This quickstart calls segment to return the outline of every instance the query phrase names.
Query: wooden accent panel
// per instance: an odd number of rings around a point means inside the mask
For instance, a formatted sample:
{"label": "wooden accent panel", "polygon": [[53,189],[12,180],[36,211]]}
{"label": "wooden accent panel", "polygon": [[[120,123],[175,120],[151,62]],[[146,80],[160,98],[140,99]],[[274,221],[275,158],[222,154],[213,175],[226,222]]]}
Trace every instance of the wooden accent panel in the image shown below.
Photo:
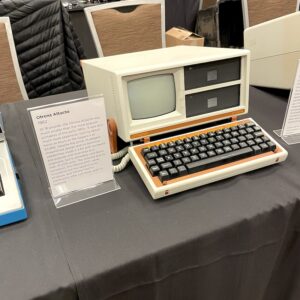
{"label": "wooden accent panel", "polygon": [[296,11],[296,6],[297,0],[284,0],[286,1],[278,0],[247,0],[249,21],[249,26],[252,26],[282,16],[292,13]]}
{"label": "wooden accent panel", "polygon": [[115,153],[118,151],[117,142],[117,125],[114,119],[112,118],[108,118],[107,121],[108,134],[109,138],[110,148],[111,153]]}
{"label": "wooden accent panel", "polygon": [[204,123],[214,121],[219,119],[223,119],[237,115],[244,113],[245,112],[244,108],[239,110],[234,111],[227,113],[221,114],[214,116],[204,118],[195,120],[193,121],[189,121],[182,123],[174,125],[168,126],[158,129],[151,130],[135,134],[130,135],[130,139],[135,139],[152,136],[152,135],[165,133],[166,132],[175,130],[179,130],[187,127],[199,125]]}
{"label": "wooden accent panel", "polygon": [[16,75],[10,50],[5,24],[0,23],[0,103],[5,103],[17,101],[23,99]]}
{"label": "wooden accent panel", "polygon": [[[145,147],[150,147],[155,145],[159,145],[161,143],[167,143],[172,141],[176,141],[178,139],[182,139],[196,135],[204,134],[212,130],[212,129],[208,128],[208,129],[201,130],[186,134],[175,137],[168,138],[160,141],[151,142],[146,145],[142,144],[134,147],[134,150],[139,158],[140,161],[142,161],[144,167],[149,174],[156,187],[166,186],[168,184],[172,184],[172,183],[199,176],[212,172],[223,169],[257,159],[263,157],[269,156],[275,154],[272,151],[264,153],[229,163],[202,171],[180,177],[172,179],[162,183],[157,176],[153,177],[150,173],[146,165],[146,161],[140,151]],[[247,123],[250,119],[244,119],[244,120],[231,123],[214,127],[213,126],[213,131],[216,131],[222,129]],[[277,153],[282,151],[278,146],[275,152]]]}
{"label": "wooden accent panel", "polygon": [[[162,46],[161,15],[161,4],[146,4],[144,5],[138,5],[133,11],[124,13],[114,9],[105,9],[92,12],[92,16],[102,49],[104,56],[154,49],[163,47]],[[129,2],[127,6],[131,6]]]}

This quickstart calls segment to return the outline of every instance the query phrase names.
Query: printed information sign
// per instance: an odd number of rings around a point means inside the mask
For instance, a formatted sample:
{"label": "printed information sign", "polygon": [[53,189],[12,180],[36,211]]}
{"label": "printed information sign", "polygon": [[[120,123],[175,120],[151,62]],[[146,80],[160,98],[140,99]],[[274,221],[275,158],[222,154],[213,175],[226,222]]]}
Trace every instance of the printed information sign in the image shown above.
{"label": "printed information sign", "polygon": [[289,100],[284,120],[282,130],[273,131],[277,134],[288,144],[293,144],[300,143],[300,65],[298,60],[298,66],[294,83],[293,88],[291,91]]}
{"label": "printed information sign", "polygon": [[96,98],[83,101],[59,103],[54,106],[42,107],[30,111],[38,142],[48,178],[52,197],[55,198],[80,190],[87,189],[107,181],[113,180],[112,164],[110,152],[104,103],[103,98]]}

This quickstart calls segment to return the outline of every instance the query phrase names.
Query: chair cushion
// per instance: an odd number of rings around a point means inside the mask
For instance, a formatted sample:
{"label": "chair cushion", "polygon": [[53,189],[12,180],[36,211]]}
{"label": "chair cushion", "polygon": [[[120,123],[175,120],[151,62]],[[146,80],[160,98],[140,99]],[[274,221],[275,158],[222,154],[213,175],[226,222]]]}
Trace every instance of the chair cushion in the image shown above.
{"label": "chair cushion", "polygon": [[105,9],[96,11],[92,13],[95,26],[100,42],[104,56],[152,49],[161,48],[162,46],[161,15],[161,8],[160,4],[145,4],[136,6],[133,10],[125,12],[118,9]]}

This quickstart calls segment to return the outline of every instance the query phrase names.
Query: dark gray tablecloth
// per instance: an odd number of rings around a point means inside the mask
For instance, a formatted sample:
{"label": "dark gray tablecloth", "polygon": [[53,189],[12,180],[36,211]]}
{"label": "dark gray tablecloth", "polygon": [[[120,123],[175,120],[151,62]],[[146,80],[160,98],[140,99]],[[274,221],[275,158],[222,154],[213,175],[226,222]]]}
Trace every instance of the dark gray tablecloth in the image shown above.
{"label": "dark gray tablecloth", "polygon": [[[23,186],[24,196],[30,219],[22,223],[0,229],[0,257],[1,277],[0,284],[1,298],[6,300],[25,299],[44,299],[37,296],[45,295],[46,299],[75,299],[78,292],[79,299],[142,300],[186,300],[193,299],[217,300],[221,299],[242,300],[298,300],[300,296],[300,179],[300,145],[284,146],[290,154],[286,162],[175,195],[163,200],[153,201],[139,176],[132,165],[116,176],[121,190],[60,209],[55,209],[49,194],[40,159],[25,110],[26,106],[47,103],[48,99],[1,106],[8,140]],[[271,130],[281,128],[287,101],[287,94],[277,95],[272,91],[252,88],[250,95],[250,116],[274,136]]]}

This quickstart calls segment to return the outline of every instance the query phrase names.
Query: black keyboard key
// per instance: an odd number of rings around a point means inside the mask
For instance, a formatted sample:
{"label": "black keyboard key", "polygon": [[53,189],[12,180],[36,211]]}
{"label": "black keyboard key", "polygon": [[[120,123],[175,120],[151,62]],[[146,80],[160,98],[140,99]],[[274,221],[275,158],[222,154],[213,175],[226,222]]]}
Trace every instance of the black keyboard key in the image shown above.
{"label": "black keyboard key", "polygon": [[200,142],[201,145],[204,146],[208,144],[209,142],[205,139],[201,139]]}
{"label": "black keyboard key", "polygon": [[162,170],[164,171],[160,171],[158,175],[161,182],[163,182],[170,179],[170,176],[167,170]]}
{"label": "black keyboard key", "polygon": [[238,144],[234,144],[232,145],[231,146],[231,147],[234,151],[240,149],[240,146]]}
{"label": "black keyboard key", "polygon": [[262,136],[261,138],[265,143],[270,141],[270,139],[266,136]]}
{"label": "black keyboard key", "polygon": [[187,150],[193,148],[193,147],[191,143],[187,143],[182,146]]}
{"label": "black keyboard key", "polygon": [[191,161],[193,162],[194,161],[198,161],[199,160],[199,156],[197,155],[193,155],[191,156],[190,157]]}
{"label": "black keyboard key", "polygon": [[167,171],[169,172],[170,179],[178,177],[179,173],[177,169],[175,168],[171,168]]}
{"label": "black keyboard key", "polygon": [[157,164],[161,164],[165,162],[165,159],[163,157],[160,157],[156,158],[156,160]]}
{"label": "black keyboard key", "polygon": [[216,155],[215,151],[208,151],[207,153],[208,157],[212,157],[216,156]]}
{"label": "black keyboard key", "polygon": [[267,145],[269,146],[270,151],[275,151],[276,150],[276,146],[273,142],[269,141],[268,143],[267,141]]}
{"label": "black keyboard key", "polygon": [[191,143],[192,141],[192,139],[190,138],[185,138],[184,141],[186,143]]}
{"label": "black keyboard key", "polygon": [[217,142],[216,138],[214,137],[209,137],[208,139],[209,143],[213,143]]}
{"label": "black keyboard key", "polygon": [[164,162],[166,163],[162,163],[160,166],[162,170],[166,170],[170,168],[172,168],[172,163],[170,162]]}
{"label": "black keyboard key", "polygon": [[228,133],[232,132],[231,131],[231,129],[229,128],[224,128],[223,131],[225,134]]}
{"label": "black keyboard key", "polygon": [[173,161],[173,165],[176,167],[177,167],[181,165],[182,165],[182,161],[179,159],[177,159]]}
{"label": "black keyboard key", "polygon": [[251,140],[255,138],[254,137],[252,134],[248,134],[245,136],[247,140]]}
{"label": "black keyboard key", "polygon": [[261,146],[255,145],[253,146],[252,147],[252,148],[254,152],[255,155],[262,153],[262,151],[260,147]]}
{"label": "black keyboard key", "polygon": [[192,162],[186,165],[186,167],[188,171],[188,173],[193,173],[221,165],[227,163],[239,160],[246,157],[253,155],[253,152],[251,148],[247,146],[247,148],[242,149],[223,154],[208,158],[204,160],[200,160],[196,162]]}
{"label": "black keyboard key", "polygon": [[247,127],[249,128],[246,128],[247,133],[253,133],[254,131],[255,130],[251,127]]}
{"label": "black keyboard key", "polygon": [[174,159],[178,159],[182,158],[182,154],[180,153],[175,153],[174,154],[173,153]]}
{"label": "black keyboard key", "polygon": [[245,125],[244,124],[240,124],[239,126],[238,124],[238,129],[245,129]]}
{"label": "black keyboard key", "polygon": [[217,130],[216,133],[216,135],[222,135],[223,134],[223,130]]}
{"label": "black keyboard key", "polygon": [[256,131],[258,132],[254,132],[253,135],[256,137],[254,138],[259,138],[264,136],[263,132],[261,131]]}
{"label": "black keyboard key", "polygon": [[199,136],[193,136],[192,139],[193,141],[197,141],[200,140]]}
{"label": "black keyboard key", "polygon": [[147,163],[148,168],[150,168],[152,166],[156,165],[156,163],[155,159],[151,159],[146,161]]}
{"label": "black keyboard key", "polygon": [[222,149],[216,149],[215,151],[217,155],[220,155],[224,153],[224,150]]}
{"label": "black keyboard key", "polygon": [[193,156],[194,155],[199,153],[198,149],[194,148],[190,150],[190,152]]}
{"label": "black keyboard key", "polygon": [[223,143],[223,146],[227,146],[231,145],[231,142],[229,140],[225,140],[221,143]]}
{"label": "black keyboard key", "polygon": [[174,148],[179,152],[183,151],[186,149],[182,146],[184,145],[179,145]]}
{"label": "black keyboard key", "polygon": [[200,153],[205,152],[207,151],[207,148],[204,146],[200,146],[202,147],[198,147],[199,152],[202,152]]}
{"label": "black keyboard key", "polygon": [[259,126],[255,125],[253,128],[255,132],[256,131],[257,133],[257,131],[261,131],[261,128]]}
{"label": "black keyboard key", "polygon": [[152,176],[157,176],[159,174],[160,170],[159,166],[157,165],[153,165],[155,166],[151,166],[149,170]]}
{"label": "black keyboard key", "polygon": [[192,142],[193,147],[199,147],[200,145],[199,141],[196,141]]}
{"label": "black keyboard key", "polygon": [[[4,186],[3,188],[2,178],[0,174],[0,197],[5,195]],[[0,133],[2,133],[2,130],[0,125]]]}
{"label": "black keyboard key", "polygon": [[151,151],[149,147],[145,147],[147,148],[143,148],[141,151],[142,155],[145,157],[147,153],[150,153]]}
{"label": "black keyboard key", "polygon": [[[173,161],[174,157],[171,155],[167,155],[163,158],[165,158],[166,162]],[[174,156],[176,154],[175,152]]]}
{"label": "black keyboard key", "polygon": [[226,133],[223,135],[224,139],[228,139],[232,138],[231,134],[230,133]]}
{"label": "black keyboard key", "polygon": [[247,131],[243,129],[242,129],[238,131],[240,135],[246,135],[247,133]]}
{"label": "black keyboard key", "polygon": [[179,145],[183,145],[184,143],[184,141],[180,139],[178,140],[176,140],[176,144]]}
{"label": "black keyboard key", "polygon": [[255,144],[256,143],[252,140],[248,140],[247,142],[248,146],[254,146]]}
{"label": "black keyboard key", "polygon": [[235,131],[231,133],[232,137],[234,138],[239,136],[239,133],[236,131]]}
{"label": "black keyboard key", "polygon": [[244,125],[247,127],[252,127],[256,125],[254,122],[249,122]]}
{"label": "black keyboard key", "polygon": [[145,157],[147,160],[153,159],[159,156],[158,155],[156,152],[150,152],[146,154]]}
{"label": "black keyboard key", "polygon": [[221,135],[217,135],[219,136],[216,136],[216,139],[219,141],[223,141],[224,139],[225,138]]}
{"label": "black keyboard key", "polygon": [[160,156],[163,156],[168,154],[166,150],[164,148],[163,150],[159,150],[158,153]]}
{"label": "black keyboard key", "polygon": [[172,141],[170,142],[168,142],[168,147],[175,147],[176,145],[176,143]]}
{"label": "black keyboard key", "polygon": [[227,153],[232,151],[232,148],[229,146],[227,146],[223,148],[224,152]]}
{"label": "black keyboard key", "polygon": [[260,144],[264,142],[263,141],[261,138],[258,138],[254,139],[254,140],[256,144]]}
{"label": "black keyboard key", "polygon": [[202,139],[206,139],[208,137],[207,134],[200,134],[199,138],[200,137]]}
{"label": "black keyboard key", "polygon": [[210,144],[206,146],[208,150],[214,150],[215,148],[216,147],[212,144]]}
{"label": "black keyboard key", "polygon": [[159,145],[159,148],[162,149],[167,149],[168,148],[167,144],[163,143]]}
{"label": "black keyboard key", "polygon": [[248,147],[247,143],[245,142],[240,142],[239,144],[240,148],[244,148]]}
{"label": "black keyboard key", "polygon": [[184,157],[188,157],[192,154],[187,150],[183,151],[182,150],[182,154]]}
{"label": "black keyboard key", "polygon": [[154,152],[159,150],[159,147],[155,145],[156,146],[153,146],[150,148],[151,152]]}
{"label": "black keyboard key", "polygon": [[173,154],[177,152],[175,148],[173,147],[171,147],[167,149],[167,151],[169,154]]}
{"label": "black keyboard key", "polygon": [[215,132],[208,132],[208,136],[210,137],[214,137],[216,135]]}
{"label": "black keyboard key", "polygon": [[247,140],[245,136],[239,136],[237,139],[241,142],[243,142]]}
{"label": "black keyboard key", "polygon": [[220,142],[218,142],[214,144],[216,148],[222,148],[223,146],[224,145]]}
{"label": "black keyboard key", "polygon": [[231,138],[233,139],[230,139],[231,144],[236,144],[240,141],[236,138]]}
{"label": "black keyboard key", "polygon": [[208,157],[206,153],[200,153],[199,155],[200,159],[206,159]]}
{"label": "black keyboard key", "polygon": [[181,165],[182,166],[178,166],[177,168],[179,175],[179,176],[183,176],[188,174],[188,172],[185,166]]}
{"label": "black keyboard key", "polygon": [[231,131],[237,131],[238,129],[238,127],[236,126],[232,126],[231,129]]}
{"label": "black keyboard key", "polygon": [[183,164],[186,164],[191,162],[191,159],[188,157],[184,157],[180,160],[182,160]]}
{"label": "black keyboard key", "polygon": [[262,152],[266,152],[269,151],[269,146],[265,143],[263,143],[259,145],[261,147],[262,151]]}

